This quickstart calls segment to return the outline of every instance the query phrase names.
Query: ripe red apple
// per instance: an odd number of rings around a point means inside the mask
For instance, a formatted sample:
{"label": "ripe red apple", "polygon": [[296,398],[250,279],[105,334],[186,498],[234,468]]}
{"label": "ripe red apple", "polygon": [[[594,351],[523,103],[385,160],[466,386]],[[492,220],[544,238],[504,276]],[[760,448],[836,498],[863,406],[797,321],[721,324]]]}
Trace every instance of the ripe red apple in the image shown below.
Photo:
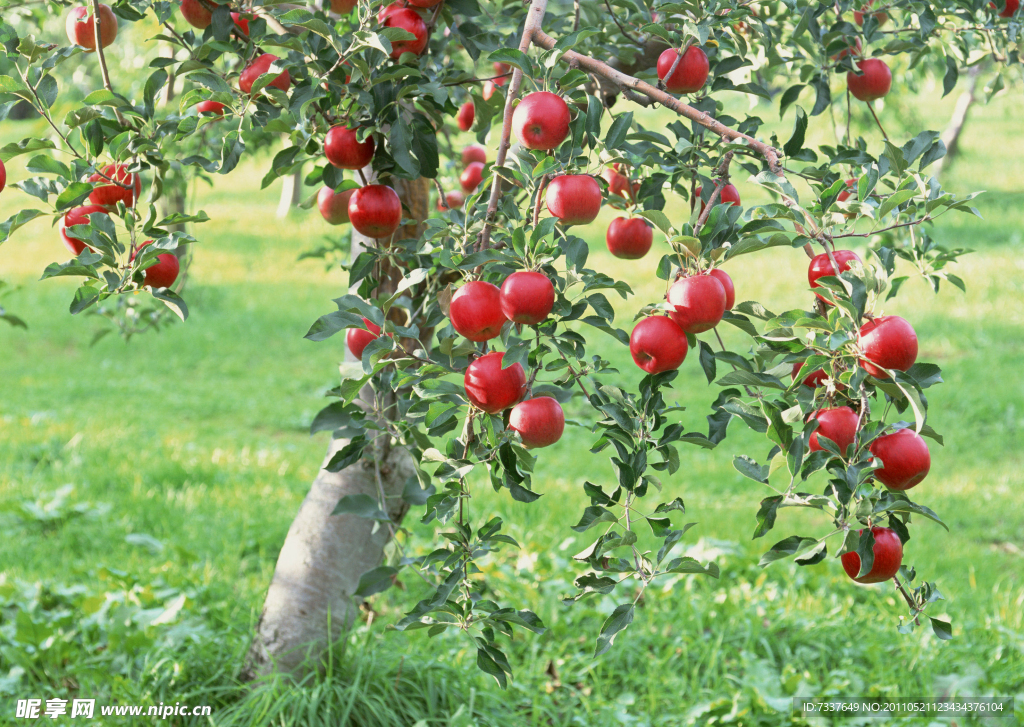
{"label": "ripe red apple", "polygon": [[606,235],[606,246],[613,256],[623,259],[639,259],[645,256],[651,248],[653,240],[653,227],[643,218],[637,217],[631,218],[617,217],[609,225]]}
{"label": "ripe red apple", "polygon": [[504,75],[511,72],[513,68],[509,65],[501,62],[494,62],[492,65],[496,76],[504,76],[502,77],[493,79],[494,84],[499,87],[504,85],[508,82],[509,77]]}
{"label": "ripe red apple", "polygon": [[379,239],[389,237],[400,227],[402,216],[401,200],[393,189],[385,185],[371,184],[356,190],[349,199],[348,212],[351,224],[360,234]]}
{"label": "ripe red apple", "polygon": [[520,271],[507,276],[500,289],[500,307],[505,318],[518,324],[535,325],[543,321],[552,310],[556,294],[551,280],[541,272]]}
{"label": "ripe red apple", "polygon": [[[861,26],[864,26],[865,15],[870,15],[870,9],[874,4],[874,0],[870,0],[869,2],[862,6],[860,10],[854,11],[854,19],[857,24]],[[879,28],[888,21],[888,14],[882,10],[873,14],[878,22]]]}
{"label": "ripe red apple", "polygon": [[512,123],[513,129],[521,145],[529,149],[540,150],[551,150],[560,145],[569,134],[570,114],[567,104],[560,96],[545,91],[531,93],[524,97],[514,111]]}
{"label": "ripe red apple", "polygon": [[394,2],[382,8],[378,13],[378,22],[383,25],[389,17],[400,10],[404,9],[408,6],[403,2]]}
{"label": "ripe red apple", "polygon": [[849,407],[844,407],[825,408],[811,414],[809,418],[816,418],[820,426],[810,435],[809,446],[810,451],[825,450],[818,440],[819,434],[835,442],[841,452],[846,453],[847,448],[853,444],[858,429],[858,415]]}
{"label": "ripe red apple", "polygon": [[545,201],[548,211],[564,225],[578,225],[590,223],[598,216],[602,201],[602,194],[600,186],[594,177],[586,174],[579,175],[561,175],[554,178],[547,187]]}
{"label": "ripe red apple", "polygon": [[[71,43],[78,45],[91,52],[96,50],[95,33],[93,18],[88,8],[84,6],[72,9],[66,19],[66,33]],[[110,7],[103,4],[99,4],[100,36],[101,47],[105,48],[114,42],[117,35],[118,27],[117,19]]]}
{"label": "ripe red apple", "polygon": [[[280,59],[272,54],[262,54],[250,63],[241,73],[238,85],[243,93],[251,94],[253,85],[260,76],[268,72],[272,64]],[[287,93],[291,84],[290,73],[286,69],[280,72],[269,85]]]}
{"label": "ripe red apple", "polygon": [[706,82],[709,74],[709,63],[706,54],[699,48],[695,46],[690,46],[680,60],[676,69],[670,78],[665,79],[679,55],[678,49],[672,48],[664,50],[659,57],[657,64],[657,70],[658,76],[670,93],[693,93],[701,89]]}
{"label": "ripe red apple", "polygon": [[7,177],[6,169],[2,160],[0,160],[0,192],[2,192],[6,185]]}
{"label": "ripe red apple", "polygon": [[[142,285],[157,288],[168,288],[175,282],[179,274],[180,266],[177,256],[172,253],[160,253],[157,258],[158,262],[149,266],[143,271],[144,277]],[[131,257],[132,261],[142,249],[154,241],[150,240],[142,244]]]}
{"label": "ripe red apple", "polygon": [[362,142],[358,141],[357,130],[338,125],[329,129],[325,137],[324,146],[324,153],[328,161],[337,168],[355,170],[364,168],[372,161],[375,148],[375,143],[373,137],[369,136]]}
{"label": "ripe red apple", "polygon": [[379,337],[382,329],[367,318],[363,317],[363,322],[368,330],[360,328],[349,328],[346,334],[346,344],[349,350],[357,360],[361,360],[363,352],[368,345]]}
{"label": "ripe red apple", "polygon": [[858,181],[856,178],[846,180],[846,188],[838,194],[837,200],[840,202],[844,202],[855,194]]}
{"label": "ripe red apple", "polygon": [[509,429],[518,433],[527,448],[540,448],[550,446],[559,440],[564,430],[565,422],[564,413],[558,401],[548,396],[539,396],[517,404],[510,412]]}
{"label": "ripe red apple", "polygon": [[451,300],[449,315],[453,328],[461,335],[472,341],[480,342],[492,339],[500,335],[503,326],[507,319],[502,311],[499,287],[485,281],[472,281],[463,285],[456,291]]}
{"label": "ripe red apple", "polygon": [[724,289],[726,294],[726,310],[731,310],[735,303],[735,291],[733,282],[730,276],[723,270],[719,268],[713,268],[707,273],[719,281]]}
{"label": "ripe red apple", "polygon": [[226,106],[222,103],[211,100],[207,100],[201,102],[196,105],[197,114],[208,114],[212,116],[224,116]]}
{"label": "ripe red apple", "polygon": [[475,119],[475,108],[472,101],[466,101],[460,108],[456,117],[456,121],[458,126],[461,131],[468,131],[472,126]]}
{"label": "ripe red apple", "polygon": [[672,320],[665,316],[655,315],[643,319],[635,325],[630,337],[630,352],[635,363],[642,369],[651,375],[678,368],[685,359],[688,351],[688,344],[684,331]]}
{"label": "ripe red apple", "polygon": [[852,95],[859,100],[867,102],[882,98],[887,95],[891,87],[892,77],[891,71],[885,62],[877,58],[868,58],[856,62],[863,75],[858,75],[852,71],[847,73],[847,80],[849,89]]}
{"label": "ripe red apple", "polygon": [[426,25],[423,19],[416,11],[408,8],[396,10],[388,15],[382,24],[386,27],[392,27],[404,30],[414,35],[416,39],[392,41],[392,50],[390,57],[397,60],[404,52],[412,53],[418,56],[424,51],[428,43],[429,35]]}
{"label": "ripe red apple", "polygon": [[237,12],[231,12],[230,14],[235,25],[244,35],[249,36],[249,20],[253,17],[249,15],[243,15]]}
{"label": "ripe red apple", "polygon": [[325,186],[319,191],[317,198],[317,206],[325,221],[332,225],[337,225],[349,222],[348,204],[356,189],[349,189],[337,193],[329,187]]}
{"label": "ripe red apple", "polygon": [[435,6],[442,0],[407,0],[408,4],[421,8],[430,8]]}
{"label": "ripe red apple", "polygon": [[180,9],[183,16],[188,23],[194,27],[200,29],[205,29],[212,23],[212,12],[205,7],[199,0],[181,0],[180,5]]}
{"label": "ripe red apple", "polygon": [[627,199],[634,199],[636,193],[639,189],[641,185],[640,181],[635,182],[631,182],[628,176],[620,172],[619,168],[619,164],[616,163],[605,169],[602,175],[609,185],[609,192]]}
{"label": "ripe red apple", "polygon": [[113,208],[119,200],[129,207],[134,207],[141,194],[141,179],[139,175],[127,172],[127,165],[119,164],[106,165],[102,170],[102,174],[96,173],[90,176],[89,181],[95,183],[105,182],[107,178],[121,184],[131,185],[130,189],[108,183],[95,187],[89,196],[89,202]]}
{"label": "ripe red apple", "polygon": [[330,4],[332,12],[341,15],[345,15],[351,12],[356,7],[358,0],[331,0]]}
{"label": "ripe red apple", "polygon": [[862,52],[862,46],[860,38],[856,36],[853,43],[849,43],[849,38],[845,39],[848,43],[847,47],[830,57],[832,61],[837,61],[849,55],[860,56]]}
{"label": "ripe red apple", "polygon": [[[449,209],[459,209],[463,206],[465,199],[463,193],[456,190],[445,192],[445,200]],[[446,211],[439,198],[437,206],[438,211]]]}
{"label": "ripe red apple", "polygon": [[473,144],[464,148],[461,158],[464,167],[474,162],[485,164],[487,160],[487,156],[486,149],[482,146],[478,144]]}
{"label": "ripe red apple", "polygon": [[[1016,12],[1020,4],[1020,0],[1006,0],[1006,1],[1002,9],[998,12],[999,17],[1006,18],[1012,17]],[[994,10],[998,8],[994,2],[990,2],[988,6]]]}
{"label": "ripe red apple", "polygon": [[85,242],[68,236],[65,232],[66,228],[77,225],[86,225],[90,223],[89,215],[96,213],[109,214],[109,210],[103,206],[92,204],[71,209],[61,218],[58,224],[59,233],[65,246],[74,255],[79,255],[87,246]]}
{"label": "ripe red apple", "polygon": [[[813,389],[823,385],[828,378],[828,374],[822,369],[817,369],[803,378],[803,386]],[[798,362],[793,363],[792,376],[794,380],[798,378],[803,362]],[[836,391],[844,391],[847,387],[835,381]]]}
{"label": "ripe red apple", "polygon": [[884,466],[874,472],[874,477],[891,489],[904,491],[912,488],[925,479],[930,469],[930,454],[925,440],[912,429],[906,428],[890,434],[881,436],[871,443],[869,449],[874,456],[881,460]]}
{"label": "ripe red apple", "polygon": [[[848,576],[859,583],[866,584],[878,583],[891,579],[898,573],[902,562],[903,552],[902,543],[893,529],[880,527],[872,527],[872,534],[874,538],[873,552],[874,558],[872,567],[868,573],[861,577],[857,577],[861,567],[861,559],[857,552],[853,551],[841,555],[841,562]],[[859,534],[864,531],[860,529]]]}
{"label": "ripe red apple", "polygon": [[460,183],[463,189],[467,194],[471,194],[476,191],[482,181],[483,175],[484,164],[480,162],[472,162],[466,166],[460,177]]}
{"label": "ripe red apple", "polygon": [[485,101],[490,100],[494,93],[495,93],[496,87],[493,81],[488,80],[484,84],[482,90],[482,96]]}
{"label": "ripe red apple", "polygon": [[915,363],[918,352],[918,340],[913,327],[904,319],[898,316],[881,316],[871,320],[861,327],[858,338],[858,342],[862,358],[861,364],[870,375],[880,379],[890,378],[883,369],[893,369],[905,371]]}
{"label": "ripe red apple", "polygon": [[[719,197],[715,204],[730,204],[734,206],[741,206],[740,196],[737,188],[733,184],[728,184],[723,186],[719,194]],[[707,206],[701,197],[702,191],[702,186],[698,186],[693,193],[696,200],[700,200],[700,208],[701,214]]]}
{"label": "ripe red apple", "polygon": [[670,315],[684,332],[694,334],[707,331],[718,325],[725,313],[727,298],[725,288],[717,278],[706,274],[702,274],[678,279],[670,288],[667,296],[668,302],[674,305],[675,309]]}
{"label": "ripe red apple", "polygon": [[[833,265],[827,253],[822,253],[814,257],[809,264],[808,273],[808,280],[811,288],[822,287],[815,281],[819,278],[826,276],[838,277],[842,272],[849,270],[853,261],[862,262],[855,252],[847,250],[837,250],[832,253],[839,271]],[[832,303],[819,294],[814,294],[827,305],[832,305]]]}
{"label": "ripe red apple", "polygon": [[464,379],[464,387],[470,403],[487,413],[496,414],[514,405],[526,394],[527,380],[522,366],[517,362],[507,368],[502,369],[503,352],[493,352],[480,357],[469,364]]}

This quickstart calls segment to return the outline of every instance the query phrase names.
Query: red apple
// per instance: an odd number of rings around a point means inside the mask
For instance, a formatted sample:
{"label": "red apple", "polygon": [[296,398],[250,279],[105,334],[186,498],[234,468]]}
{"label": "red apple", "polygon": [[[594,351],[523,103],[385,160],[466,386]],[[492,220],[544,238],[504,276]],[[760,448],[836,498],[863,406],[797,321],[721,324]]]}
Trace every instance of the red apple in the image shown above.
{"label": "red apple", "polygon": [[[832,256],[835,260],[837,266],[833,266],[832,262],[827,253],[822,253],[814,257],[809,264],[808,273],[808,279],[811,289],[821,287],[816,281],[820,278],[826,276],[838,277],[842,272],[849,270],[853,261],[862,262],[855,252],[847,250],[835,250]],[[832,303],[819,294],[814,294],[827,305],[832,305]]]}
{"label": "red apple", "polygon": [[369,136],[362,142],[358,141],[357,130],[338,125],[329,129],[325,137],[324,146],[324,153],[328,161],[337,168],[355,170],[362,169],[372,161],[375,148],[375,143],[373,137]]}
{"label": "red apple", "polygon": [[461,131],[468,131],[472,126],[475,119],[475,108],[472,101],[466,101],[460,108],[456,117],[456,121],[458,126]]}
{"label": "red apple", "polygon": [[[880,527],[872,527],[872,534],[874,538],[873,552],[874,558],[872,567],[868,573],[861,577],[857,577],[861,567],[861,559],[857,552],[853,551],[841,555],[841,562],[848,576],[859,583],[866,584],[879,583],[893,578],[899,571],[902,562],[903,552],[902,543],[893,529]],[[859,534],[864,532],[860,529]]]}
{"label": "red apple", "polygon": [[212,116],[224,116],[226,106],[222,103],[211,100],[207,100],[201,102],[196,105],[197,114],[208,114]]}
{"label": "red apple", "polygon": [[695,46],[690,46],[680,60],[676,69],[670,78],[665,79],[679,55],[678,49],[672,48],[664,50],[659,57],[657,64],[657,70],[658,76],[670,93],[693,93],[701,89],[706,82],[709,74],[709,63],[706,54],[699,48]]}
{"label": "red apple", "polygon": [[331,11],[340,15],[345,15],[351,12],[356,7],[358,0],[330,0]]}
{"label": "red apple", "polygon": [[[180,266],[177,256],[172,253],[162,253],[157,256],[157,262],[152,264],[143,271],[144,277],[142,285],[154,288],[168,288],[175,282],[179,274]],[[132,261],[141,250],[154,241],[150,240],[142,244],[131,257]]]}
{"label": "red apple", "polygon": [[[823,386],[827,378],[828,380],[828,374],[822,369],[818,369],[804,377],[802,384],[810,389],[814,389],[819,386]],[[804,362],[798,361],[793,364],[792,375],[795,381],[798,377]],[[841,385],[837,385],[837,390],[842,390],[846,388]]]}
{"label": "red apple", "polygon": [[862,46],[860,38],[854,38],[854,43],[849,43],[849,38],[845,39],[847,42],[847,47],[830,57],[832,61],[837,61],[849,55],[860,56],[862,52]]}
{"label": "red apple", "polygon": [[464,191],[468,194],[472,194],[479,186],[483,177],[484,164],[480,162],[471,162],[466,167],[460,176],[460,183]]}
{"label": "red apple", "polygon": [[503,352],[493,352],[478,358],[469,364],[464,379],[464,387],[470,403],[487,413],[496,414],[514,405],[526,394],[527,380],[522,366],[517,362],[507,368],[502,369]]}
{"label": "red apple", "polygon": [[735,303],[735,291],[733,282],[730,276],[723,270],[719,268],[713,268],[707,273],[718,280],[724,288],[726,295],[726,310],[731,310]]}
{"label": "red apple", "polygon": [[930,469],[930,454],[925,440],[912,429],[906,428],[890,434],[881,436],[871,443],[869,449],[874,456],[881,460],[884,466],[874,472],[874,476],[888,488],[901,491],[910,489],[925,479]]}
{"label": "red apple", "polygon": [[623,259],[639,259],[645,256],[651,248],[653,240],[653,227],[643,218],[637,217],[631,218],[617,217],[609,225],[606,235],[606,246],[613,256]]}
{"label": "red apple", "polygon": [[535,325],[543,321],[552,310],[556,294],[551,280],[541,272],[520,271],[507,276],[500,289],[500,307],[505,318],[518,324]]}
{"label": "red apple", "polygon": [[428,43],[429,35],[426,25],[422,17],[415,11],[409,8],[396,10],[388,15],[383,23],[384,26],[402,29],[414,35],[416,39],[392,41],[392,51],[390,57],[397,60],[404,53],[412,53],[418,56],[424,51]]}
{"label": "red apple", "polygon": [[892,79],[891,71],[885,62],[877,58],[868,58],[856,62],[862,74],[858,75],[852,71],[847,73],[848,88],[853,96],[859,100],[868,102],[882,98],[887,95],[891,87]]}
{"label": "red apple", "polygon": [[71,209],[60,219],[58,226],[60,235],[64,244],[73,255],[79,255],[87,246],[85,242],[69,236],[65,232],[66,228],[77,225],[86,225],[90,223],[89,215],[96,213],[110,214],[108,209],[102,206],[93,204]]}
{"label": "red apple", "polygon": [[245,15],[235,12],[231,12],[230,14],[235,25],[244,35],[249,36],[249,20],[253,17],[249,15]]}
{"label": "red apple", "polygon": [[430,8],[435,6],[442,0],[407,0],[408,4],[421,8]]}
{"label": "red apple", "polygon": [[368,330],[360,328],[349,328],[346,334],[346,344],[349,350],[357,360],[361,360],[363,352],[368,345],[379,337],[382,329],[367,318],[363,317],[363,322]]}
{"label": "red apple", "polygon": [[134,207],[141,194],[141,179],[139,174],[127,172],[127,165],[119,164],[106,165],[102,170],[102,174],[96,173],[90,176],[89,181],[95,183],[105,182],[108,178],[118,183],[132,186],[127,188],[113,184],[107,183],[96,186],[89,196],[89,201],[94,204],[113,207],[120,201],[129,207]]}
{"label": "red apple", "polygon": [[349,189],[337,193],[329,187],[325,186],[319,191],[317,198],[317,206],[325,221],[332,225],[337,225],[349,222],[348,204],[356,189]]}
{"label": "red apple", "polygon": [[2,160],[0,160],[0,192],[2,192],[6,185],[7,177],[6,169]]}
{"label": "red apple", "polygon": [[727,300],[725,288],[717,278],[706,274],[702,274],[679,279],[670,287],[667,298],[669,303],[675,306],[675,310],[669,314],[684,332],[694,334],[707,331],[718,325],[724,315]]}
{"label": "red apple", "polygon": [[[999,17],[1006,18],[1012,17],[1016,12],[1020,4],[1020,0],[1006,0],[1001,11],[998,12]],[[997,8],[995,3],[990,2],[988,6],[994,10]]]}
{"label": "red apple", "polygon": [[381,9],[378,13],[378,21],[382,26],[389,17],[400,10],[404,9],[408,6],[403,2],[395,2],[381,8]]}
{"label": "red apple", "polygon": [[482,91],[482,96],[485,101],[490,100],[494,93],[495,93],[496,87],[493,81],[488,80],[484,83]]}
{"label": "red apple", "polygon": [[[463,193],[456,190],[445,192],[445,200],[449,209],[459,209],[463,206],[465,199]],[[438,211],[444,211],[446,209],[439,198],[437,206]]]}
{"label": "red apple", "polygon": [[561,97],[549,92],[542,91],[531,93],[524,97],[514,111],[512,125],[519,143],[528,149],[541,150],[551,150],[560,145],[569,134],[570,114],[567,104]]}
{"label": "red apple", "polygon": [[600,186],[594,177],[586,174],[579,175],[561,175],[554,178],[547,187],[545,201],[548,211],[564,225],[579,225],[591,223],[598,215],[602,201],[602,192]]}
{"label": "red apple", "polygon": [[[859,25],[863,26],[864,24],[865,15],[870,15],[870,9],[874,4],[874,0],[870,0],[869,2],[853,13],[855,22]],[[877,21],[879,26],[884,25],[888,20],[888,14],[882,11],[873,14]]]}
{"label": "red apple", "polygon": [[527,448],[540,448],[549,446],[557,442],[563,434],[565,423],[564,413],[558,401],[548,396],[539,396],[517,404],[510,413],[509,429],[518,433]]}
{"label": "red apple", "polygon": [[[71,43],[78,45],[91,52],[96,50],[95,33],[93,18],[88,8],[84,6],[72,9],[66,19],[66,33]],[[101,47],[105,48],[115,41],[118,29],[117,19],[110,7],[103,4],[99,4],[100,36]]]}
{"label": "red apple", "polygon": [[[734,206],[741,206],[740,196],[737,188],[731,184],[725,184],[719,193],[719,197],[715,204],[730,204]],[[698,186],[693,193],[696,200],[700,200],[700,211],[703,212],[707,206],[701,198],[702,190],[702,186]]]}
{"label": "red apple", "polygon": [[472,341],[479,342],[490,340],[500,335],[503,326],[507,319],[502,311],[499,287],[485,281],[471,281],[460,287],[452,297],[449,311],[449,315],[453,328],[461,335]]}
{"label": "red apple", "polygon": [[212,11],[208,10],[199,0],[181,0],[180,5],[180,9],[183,16],[188,23],[194,27],[200,29],[205,29],[212,23]]}
{"label": "red apple", "polygon": [[684,331],[671,318],[655,315],[643,319],[635,325],[630,337],[630,352],[635,363],[650,375],[678,368],[685,359],[688,351],[688,344]]}
{"label": "red apple", "polygon": [[635,195],[641,185],[640,181],[635,182],[631,182],[628,176],[619,171],[619,164],[616,163],[606,168],[602,175],[609,185],[609,192],[627,199],[635,199]]}
{"label": "red apple", "polygon": [[837,200],[840,202],[844,202],[856,193],[856,188],[858,181],[856,178],[846,180],[846,188],[838,194]]}
{"label": "red apple", "polygon": [[844,407],[824,408],[813,413],[809,416],[818,420],[820,426],[810,435],[809,446],[811,452],[825,449],[819,442],[819,434],[833,441],[838,447],[841,452],[846,453],[848,447],[853,444],[858,428],[858,415],[849,407]]}
{"label": "red apple", "polygon": [[461,158],[464,167],[474,162],[485,164],[487,160],[487,156],[486,149],[482,146],[478,144],[473,144],[464,148]]}
{"label": "red apple", "polygon": [[[262,75],[269,72],[271,65],[280,59],[272,54],[262,54],[249,64],[241,73],[239,81],[239,86],[242,92],[250,94],[254,83]],[[269,85],[287,93],[291,84],[290,73],[285,69],[279,73]]]}
{"label": "red apple", "polygon": [[385,185],[371,184],[356,190],[349,199],[348,212],[351,224],[358,233],[375,238],[388,238],[400,227],[402,216],[402,208],[400,198],[393,189]]}
{"label": "red apple", "polygon": [[906,320],[897,316],[881,316],[871,320],[861,327],[858,338],[858,342],[862,359],[861,364],[870,375],[880,379],[890,378],[883,369],[893,369],[905,371],[915,363],[918,352],[918,343],[916,332]]}
{"label": "red apple", "polygon": [[509,77],[505,75],[511,72],[513,68],[509,65],[501,62],[494,62],[492,65],[496,76],[501,76],[503,77],[493,79],[494,84],[499,87],[504,85],[508,82]]}

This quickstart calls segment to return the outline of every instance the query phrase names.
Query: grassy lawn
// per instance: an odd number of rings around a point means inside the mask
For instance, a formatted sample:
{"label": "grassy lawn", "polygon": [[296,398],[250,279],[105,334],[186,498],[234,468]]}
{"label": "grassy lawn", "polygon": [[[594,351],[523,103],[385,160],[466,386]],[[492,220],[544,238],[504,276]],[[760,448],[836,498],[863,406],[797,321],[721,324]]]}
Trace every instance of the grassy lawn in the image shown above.
{"label": "grassy lawn", "polygon": [[[1019,718],[1024,703],[1024,395],[1019,363],[1024,352],[1024,265],[1021,261],[1020,100],[1001,100],[975,111],[945,182],[954,192],[988,189],[977,205],[985,220],[962,215],[940,219],[933,232],[942,243],[976,249],[955,271],[969,284],[966,295],[949,286],[936,297],[921,279],[909,282],[885,311],[907,317],[919,332],[922,359],[940,364],[946,384],[930,390],[931,424],[947,438],[945,447],[932,446],[932,473],[914,494],[949,524],[915,523],[905,557],[924,579],[937,580],[947,600],[935,611],[953,618],[955,639],[942,643],[927,630],[897,635],[896,620],[903,608],[889,588],[855,586],[832,557],[809,569],[781,562],[761,571],[757,554],[788,534],[824,534],[826,524],[786,510],[767,539],[750,543],[757,504],[767,493],[732,469],[733,454],[765,455],[766,445],[734,428],[716,451],[688,450],[663,499],[682,496],[695,526],[680,548],[723,569],[720,581],[685,578],[647,591],[634,623],[601,659],[592,659],[594,638],[617,600],[595,598],[568,608],[559,601],[582,570],[570,559],[585,543],[570,531],[585,503],[582,481],[610,482],[613,474],[604,456],[583,455],[594,438],[585,428],[570,428],[561,442],[543,453],[535,485],[546,496],[531,507],[494,494],[482,480],[472,506],[476,518],[499,515],[524,549],[492,559],[486,575],[503,599],[534,609],[550,629],[543,637],[517,637],[509,652],[517,676],[506,693],[475,669],[474,645],[452,633],[430,640],[386,630],[419,597],[414,579],[372,601],[373,614],[340,643],[329,674],[297,688],[271,682],[246,693],[235,680],[288,526],[318,468],[326,441],[306,433],[342,358],[342,336],[314,345],[301,337],[345,288],[345,275],[297,256],[336,231],[311,212],[275,219],[277,188],[256,190],[266,155],[197,195],[213,221],[201,227],[187,298],[192,314],[187,323],[125,343],[111,335],[90,347],[99,319],[67,315],[74,284],[63,279],[34,283],[46,263],[67,257],[54,229],[37,220],[0,249],[0,278],[23,286],[2,303],[30,325],[27,331],[0,326],[0,541],[0,725],[12,717],[14,698],[79,696],[131,704],[184,703],[213,705],[213,725],[556,725],[815,724],[790,711],[791,697],[919,698],[944,694],[1017,696]],[[807,305],[803,251],[776,249],[729,263],[739,300],[758,300],[774,311]],[[607,211],[587,230],[593,268],[618,271],[638,297],[615,302],[624,329],[641,302],[656,298],[662,285],[651,273],[654,259],[615,262],[603,249]],[[686,427],[699,429],[715,395],[692,355],[676,382]],[[952,106],[950,99],[883,116],[895,139],[908,138],[899,125],[942,127]],[[618,365],[625,386],[639,378],[626,350],[606,339],[601,354]],[[0,197],[0,216],[6,218],[25,197],[11,188]],[[427,550],[434,529],[416,523],[414,549]],[[30,135],[29,125],[7,124],[3,141]],[[745,202],[764,196],[738,178]],[[578,402],[566,414],[583,418]],[[777,125],[784,141],[790,119]],[[725,329],[726,345],[741,340]]]}

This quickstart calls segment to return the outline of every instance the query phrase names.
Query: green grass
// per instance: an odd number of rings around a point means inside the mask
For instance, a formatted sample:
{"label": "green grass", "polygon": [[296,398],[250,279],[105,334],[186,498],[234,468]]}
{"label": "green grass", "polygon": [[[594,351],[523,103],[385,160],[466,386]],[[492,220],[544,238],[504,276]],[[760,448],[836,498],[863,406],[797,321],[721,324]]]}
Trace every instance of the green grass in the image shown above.
{"label": "green grass", "polygon": [[[0,684],[0,725],[12,718],[14,697],[75,695],[125,703],[187,702],[215,705],[213,725],[563,725],[806,724],[784,709],[787,696],[921,697],[940,693],[1024,695],[1024,395],[1018,367],[1024,345],[1024,277],[1021,263],[1018,101],[1004,100],[976,110],[946,182],[953,190],[990,189],[978,204],[985,218],[945,217],[934,232],[943,243],[976,249],[956,271],[969,283],[966,295],[949,286],[937,297],[918,279],[885,309],[911,319],[922,342],[921,359],[940,364],[947,384],[929,391],[933,426],[946,436],[946,447],[933,446],[933,472],[914,495],[943,516],[951,530],[916,522],[906,559],[947,595],[939,610],[954,619],[955,640],[941,643],[926,630],[902,637],[894,631],[901,605],[887,588],[854,586],[833,559],[804,570],[785,563],[758,570],[757,553],[787,534],[823,534],[825,524],[787,510],[766,541],[750,542],[757,502],[767,494],[732,470],[733,454],[764,456],[767,447],[735,426],[716,451],[685,450],[682,470],[666,482],[666,499],[682,495],[695,526],[680,548],[723,569],[720,581],[685,578],[647,591],[634,623],[603,658],[591,659],[595,635],[616,601],[597,598],[569,608],[560,602],[581,570],[570,558],[585,542],[569,530],[585,504],[581,481],[609,482],[613,474],[603,456],[582,455],[594,437],[579,427],[542,455],[535,485],[546,497],[528,507],[477,483],[471,510],[479,520],[498,514],[524,549],[490,560],[486,573],[497,596],[535,610],[550,629],[544,637],[518,636],[509,653],[517,676],[506,694],[476,670],[473,645],[453,634],[429,639],[385,630],[420,593],[415,580],[372,601],[376,616],[339,641],[329,674],[295,688],[271,681],[248,690],[235,679],[282,541],[322,457],[325,440],[305,433],[333,383],[344,342],[308,343],[301,335],[345,288],[344,275],[296,256],[332,231],[313,212],[275,220],[276,189],[258,192],[255,163],[200,193],[200,205],[215,220],[201,228],[187,297],[190,321],[124,344],[112,336],[88,345],[100,321],[66,314],[74,284],[62,279],[34,283],[46,263],[66,256],[54,231],[38,220],[0,250],[2,276],[24,287],[2,303],[29,323],[29,331],[0,328]],[[778,249],[729,263],[740,296],[780,311],[806,304],[803,252]],[[649,260],[614,263],[603,251],[601,223],[588,227],[593,267],[618,270],[638,296],[615,304],[624,328],[637,305],[659,295]],[[688,428],[699,428],[715,394],[691,356],[676,383]],[[600,342],[627,384],[637,376],[625,349]],[[411,517],[415,549],[426,550],[433,531]],[[949,103],[915,106],[920,117],[948,119]],[[23,198],[12,188],[0,198],[4,218]],[[756,188],[738,179],[745,201],[760,200]],[[24,123],[4,136],[29,136]],[[898,139],[899,118],[884,117]],[[776,124],[784,140],[791,120]],[[567,413],[582,419],[578,402]]]}

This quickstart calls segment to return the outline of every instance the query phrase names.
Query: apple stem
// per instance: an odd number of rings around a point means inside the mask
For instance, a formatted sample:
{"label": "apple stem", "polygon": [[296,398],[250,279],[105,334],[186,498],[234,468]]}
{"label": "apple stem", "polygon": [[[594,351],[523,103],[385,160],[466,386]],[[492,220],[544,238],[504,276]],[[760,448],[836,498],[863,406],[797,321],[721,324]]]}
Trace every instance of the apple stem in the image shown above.
{"label": "apple stem", "polygon": [[536,201],[535,201],[533,217],[533,226],[536,227],[538,223],[539,219],[542,196],[545,188],[549,179],[550,175],[543,174],[537,186]]}

